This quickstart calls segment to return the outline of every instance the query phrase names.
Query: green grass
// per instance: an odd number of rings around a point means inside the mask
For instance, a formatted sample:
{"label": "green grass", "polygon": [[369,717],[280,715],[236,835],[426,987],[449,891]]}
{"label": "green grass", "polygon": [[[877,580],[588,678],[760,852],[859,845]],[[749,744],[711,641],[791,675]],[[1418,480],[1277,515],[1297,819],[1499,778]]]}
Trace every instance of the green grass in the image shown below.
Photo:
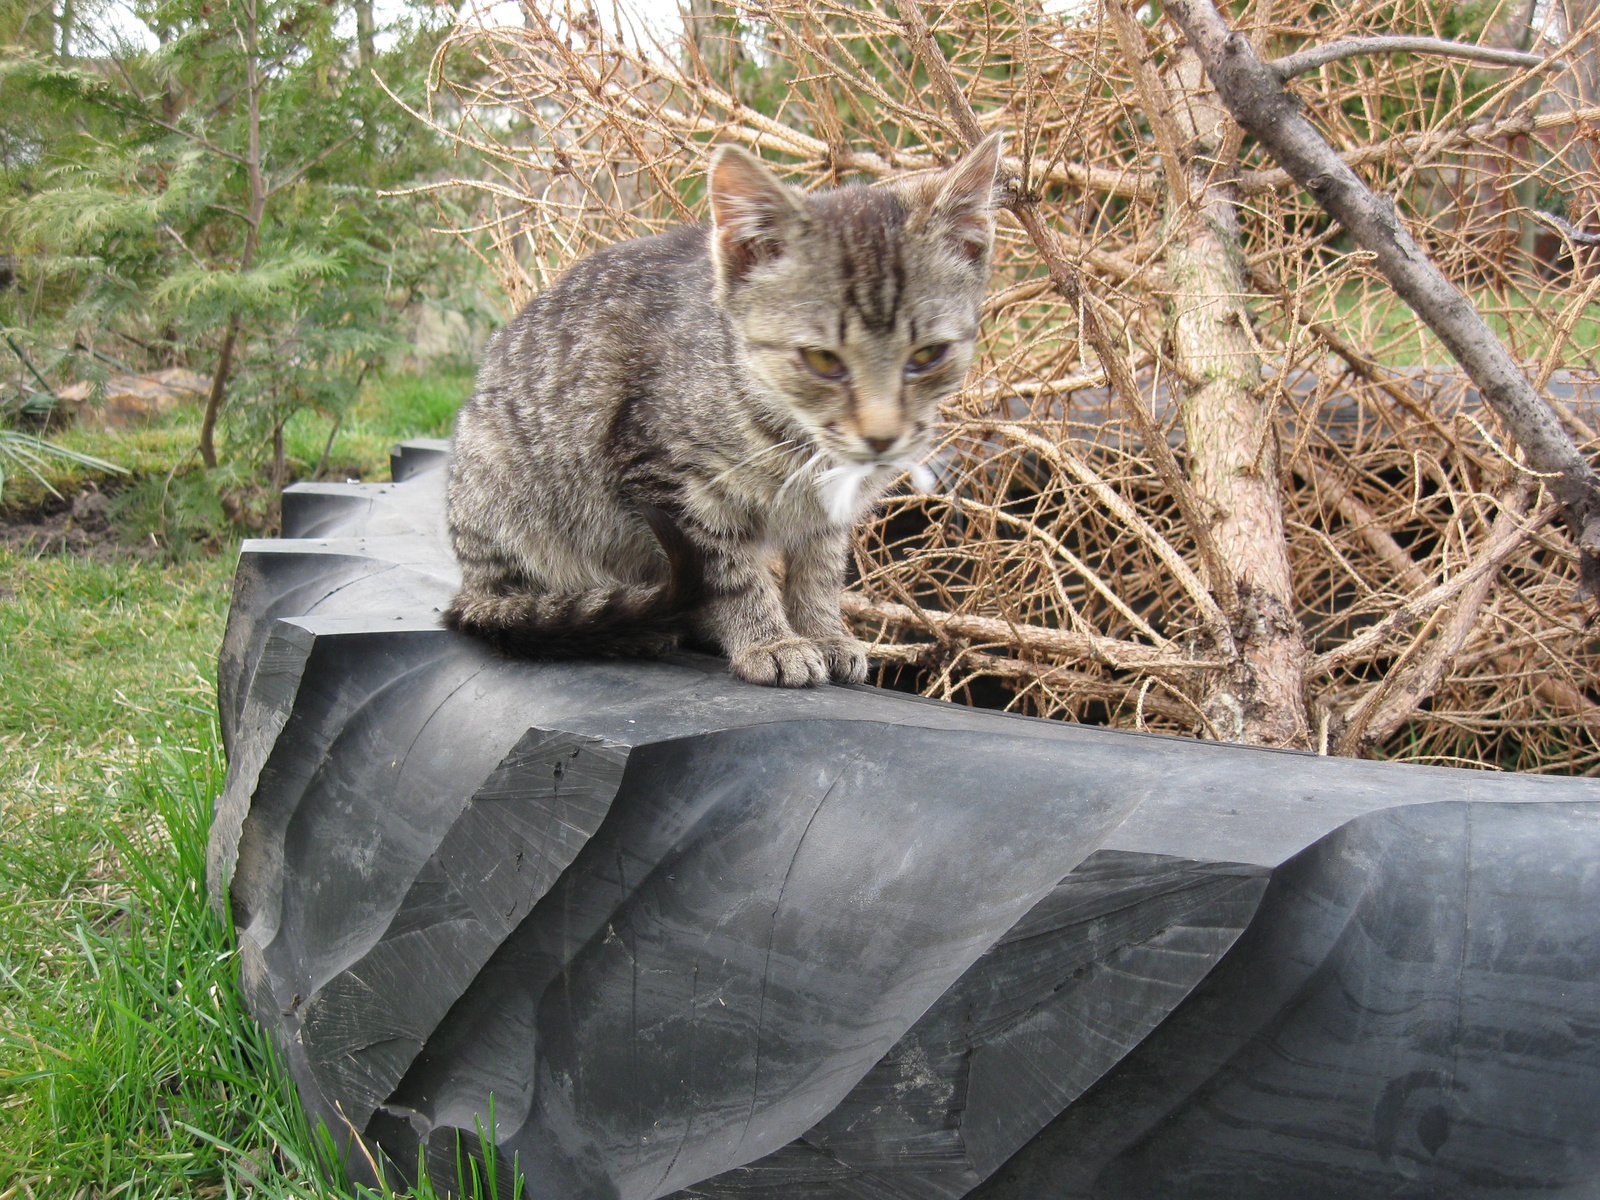
{"label": "green grass", "polygon": [[[328,449],[323,479],[387,479],[389,450],[398,439],[448,435],[455,410],[471,391],[472,376],[465,371],[429,377],[391,375],[369,382],[335,429],[334,418],[302,409],[285,426],[285,456],[291,478],[308,479]],[[50,440],[73,451],[114,462],[143,479],[197,471],[196,447],[202,415],[199,403],[189,403],[152,422],[123,429],[76,427],[47,431]],[[223,458],[233,465],[223,467],[223,482],[259,474],[271,451],[265,438],[246,443],[231,439],[224,411]],[[48,459],[42,469],[48,483],[64,493],[74,491],[99,473],[78,463]],[[23,507],[44,500],[48,489],[37,480],[20,472],[8,472],[0,504]]]}
{"label": "green grass", "polygon": [[[1380,279],[1367,279],[1348,282],[1333,298],[1334,323],[1347,337],[1370,348],[1381,361],[1394,367],[1451,365],[1453,359],[1436,337]],[[1511,290],[1500,296],[1487,289],[1477,289],[1468,296],[1487,323],[1519,359],[1542,359],[1565,312],[1549,306],[1546,297]],[[1561,351],[1562,366],[1582,370],[1593,369],[1600,340],[1600,303],[1591,303],[1578,315]],[[1312,315],[1324,320],[1329,315],[1314,302],[1310,307]]]}
{"label": "green grass", "polygon": [[80,467],[112,474],[119,474],[123,471],[118,465],[71,449],[32,433],[0,427],[0,496],[3,496],[7,476],[20,474],[48,487],[49,483],[47,472],[52,461],[64,461]]}
{"label": "green grass", "polygon": [[447,437],[457,409],[471,389],[471,375],[459,375],[426,377],[402,376],[388,379],[368,391],[363,401],[365,409],[357,414],[391,437]]}
{"label": "green grass", "polygon": [[213,655],[226,605],[228,566],[224,559],[157,565],[128,560],[105,565],[66,558],[31,559],[0,553],[0,878],[0,1184],[19,1195],[159,1197],[237,1194],[244,1172],[253,1170],[283,1194],[322,1195],[306,1169],[309,1140],[297,1126],[261,1033],[245,1018],[235,987],[229,934],[204,900],[204,833],[224,769],[214,733]]}
{"label": "green grass", "polygon": [[[356,1195],[301,1118],[265,1036],[248,1017],[238,991],[232,933],[208,904],[203,880],[205,835],[225,767],[216,736],[214,658],[226,616],[235,546],[225,541],[215,554],[100,561],[0,551],[0,1199],[89,1200],[256,1196],[319,1200]],[[467,385],[463,379],[373,389],[345,422],[353,459],[380,476],[393,439],[441,430]],[[147,479],[162,479],[193,433],[193,414],[179,414],[157,426],[115,435],[83,431],[70,435],[79,446],[119,446],[121,459]],[[327,423],[290,445],[321,448]],[[54,482],[74,487],[74,472],[64,467]]]}

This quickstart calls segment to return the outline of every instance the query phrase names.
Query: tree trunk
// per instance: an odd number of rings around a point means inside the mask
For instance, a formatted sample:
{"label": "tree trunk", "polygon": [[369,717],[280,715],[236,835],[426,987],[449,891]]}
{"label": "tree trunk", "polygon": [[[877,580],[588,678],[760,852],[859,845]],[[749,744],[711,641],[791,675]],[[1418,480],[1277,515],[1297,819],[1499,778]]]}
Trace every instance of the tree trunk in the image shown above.
{"label": "tree trunk", "polygon": [[372,0],[354,0],[354,10],[356,21],[358,62],[360,67],[365,69],[370,67],[374,57],[375,24]]}
{"label": "tree trunk", "polygon": [[1304,674],[1309,654],[1294,605],[1278,469],[1274,405],[1263,400],[1262,365],[1250,328],[1251,315],[1242,298],[1249,292],[1236,214],[1232,162],[1221,162],[1232,120],[1205,85],[1199,61],[1185,50],[1177,68],[1179,89],[1169,109],[1190,202],[1168,193],[1168,334],[1183,394],[1180,400],[1190,476],[1196,495],[1216,514],[1213,532],[1220,555],[1230,568],[1233,594],[1218,598],[1233,620],[1238,664],[1218,677],[1202,706],[1216,733],[1230,740],[1270,746],[1308,748],[1311,734],[1304,701]]}
{"label": "tree trunk", "polygon": [[1232,646],[1216,646],[1232,665],[1211,677],[1201,705],[1212,732],[1225,739],[1269,746],[1307,748],[1311,742],[1303,691],[1309,652],[1295,614],[1278,471],[1274,405],[1262,401],[1261,360],[1243,298],[1250,293],[1236,212],[1236,140],[1230,139],[1233,119],[1207,88],[1199,60],[1188,49],[1179,53],[1174,90],[1168,94],[1148,59],[1144,30],[1124,0],[1108,0],[1107,10],[1160,153],[1165,181],[1167,339],[1182,388],[1180,409],[1185,431],[1189,481],[1196,499],[1206,510],[1220,568],[1208,568],[1208,585],[1230,618]]}
{"label": "tree trunk", "polygon": [[230,319],[225,332],[208,395],[199,436],[198,446],[205,469],[215,469],[218,464],[214,441],[216,422],[224,396],[234,348],[240,326],[240,318],[236,315]]}
{"label": "tree trunk", "polygon": [[[242,274],[250,269],[258,244],[267,196],[260,141],[260,110],[261,80],[257,58],[257,10],[255,0],[250,0],[247,6],[248,22],[245,33],[248,134],[246,165],[250,196],[246,235],[236,271]],[[214,439],[216,421],[223,402],[233,354],[241,324],[241,317],[236,313],[229,319],[208,396],[199,438],[199,450],[205,467],[212,470],[217,466]]]}
{"label": "tree trunk", "polygon": [[283,419],[274,422],[272,433],[272,450],[273,454],[270,478],[270,512],[269,516],[271,536],[281,536],[282,528],[282,491],[287,477]]}

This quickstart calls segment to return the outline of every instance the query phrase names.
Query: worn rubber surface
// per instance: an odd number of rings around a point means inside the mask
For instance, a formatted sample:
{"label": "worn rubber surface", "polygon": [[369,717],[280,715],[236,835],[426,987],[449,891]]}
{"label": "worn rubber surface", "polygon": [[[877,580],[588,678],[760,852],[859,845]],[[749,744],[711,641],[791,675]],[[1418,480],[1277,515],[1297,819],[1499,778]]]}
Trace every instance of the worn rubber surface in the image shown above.
{"label": "worn rubber surface", "polygon": [[437,625],[457,579],[443,534],[443,442],[397,447],[393,484],[295,486],[284,495],[284,539],[245,543],[220,661],[218,697],[230,768],[210,838],[209,886],[237,923],[248,1003],[283,1051],[308,1112],[340,1138],[356,1176],[369,1172],[353,1132],[396,1181],[414,1171],[420,1147],[448,1183],[459,1144],[496,1157],[503,1194],[519,1169],[530,1200],[650,1200],[655,1197],[889,1198],[1594,1196],[1600,1193],[1600,784],[1337,760],[1031,720],[860,687],[789,691],[743,685],[703,655],[647,663],[545,664],[506,660]]}

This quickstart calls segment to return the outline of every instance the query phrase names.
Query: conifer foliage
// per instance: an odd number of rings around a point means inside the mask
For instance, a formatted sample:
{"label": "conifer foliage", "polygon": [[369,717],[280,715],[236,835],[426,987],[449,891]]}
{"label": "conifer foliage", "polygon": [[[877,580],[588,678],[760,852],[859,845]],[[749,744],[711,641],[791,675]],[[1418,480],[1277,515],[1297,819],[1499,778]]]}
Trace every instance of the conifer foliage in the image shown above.
{"label": "conifer foliage", "polygon": [[133,343],[201,371],[211,379],[199,451],[207,467],[217,466],[217,419],[222,416],[241,441],[257,446],[302,406],[336,416],[356,395],[359,379],[395,347],[406,307],[451,286],[454,248],[428,232],[440,202],[386,194],[439,170],[447,151],[390,97],[417,91],[448,11],[418,5],[384,32],[375,29],[370,5],[279,0],[136,0],[133,10],[153,36],[154,46],[131,46],[101,28],[97,41],[64,28],[72,10],[58,2],[12,30],[0,61],[0,93],[24,101],[38,134],[29,139],[9,116],[0,115],[0,250],[10,250],[19,277],[4,323],[94,347],[98,338],[123,355]]}

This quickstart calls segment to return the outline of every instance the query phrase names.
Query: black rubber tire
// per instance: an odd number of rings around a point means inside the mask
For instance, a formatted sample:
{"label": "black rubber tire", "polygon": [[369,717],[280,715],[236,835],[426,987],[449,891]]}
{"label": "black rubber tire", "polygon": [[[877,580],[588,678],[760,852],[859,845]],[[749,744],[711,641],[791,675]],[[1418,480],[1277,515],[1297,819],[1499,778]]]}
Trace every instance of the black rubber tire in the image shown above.
{"label": "black rubber tire", "polygon": [[218,677],[229,772],[210,840],[210,888],[236,921],[247,998],[286,1058],[307,1111],[339,1137],[354,1175],[414,1173],[419,1147],[449,1186],[459,1141],[480,1158],[491,1141],[503,1195],[519,1170],[530,1200],[626,1197],[1194,1197],[1591,1195],[1600,1181],[1600,793],[1591,781],[1383,765],[1125,733],[956,707],[865,687],[788,691],[739,684],[715,658],[545,665],[503,659],[437,624],[457,578],[442,532],[444,443],[398,446],[391,485],[298,485],[284,493],[284,538],[244,545]]}

